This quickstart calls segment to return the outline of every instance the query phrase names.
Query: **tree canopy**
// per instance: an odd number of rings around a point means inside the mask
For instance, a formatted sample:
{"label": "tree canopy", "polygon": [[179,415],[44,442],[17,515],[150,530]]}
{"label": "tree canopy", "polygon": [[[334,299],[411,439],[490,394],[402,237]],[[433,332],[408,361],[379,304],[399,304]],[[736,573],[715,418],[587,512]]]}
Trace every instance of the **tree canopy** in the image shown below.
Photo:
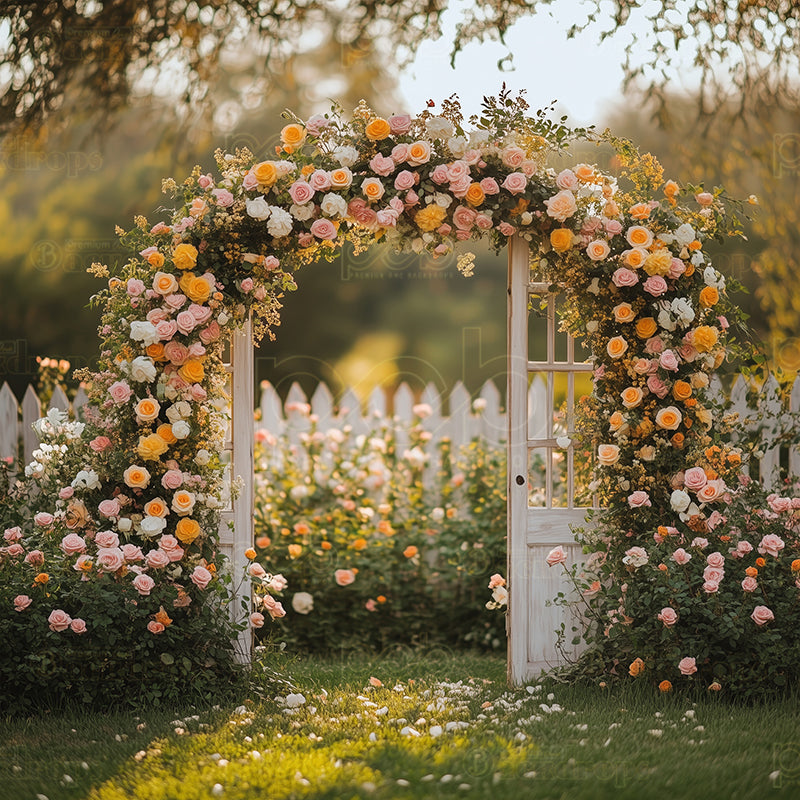
{"label": "tree canopy", "polygon": [[[145,94],[152,103],[153,88],[163,82],[180,117],[207,106],[225,65],[243,60],[260,61],[263,74],[280,74],[282,65],[309,30],[326,30],[340,45],[343,62],[355,58],[375,41],[391,41],[392,57],[408,61],[421,38],[439,38],[446,0],[308,0],[12,0],[8,1],[0,17],[0,133],[33,130],[58,111],[57,120],[91,113],[99,125],[114,110]],[[795,99],[800,43],[800,5],[792,0],[652,0],[642,5],[625,0],[587,0],[585,19],[565,31],[571,37],[590,27],[602,37],[628,34],[625,82],[635,82],[654,96],[661,98],[676,65],[694,62],[701,76],[703,108],[720,108],[719,97],[735,95],[744,105],[764,94]],[[453,44],[453,59],[469,42],[503,38],[516,21],[540,11],[559,12],[558,0],[476,0],[464,9]]]}

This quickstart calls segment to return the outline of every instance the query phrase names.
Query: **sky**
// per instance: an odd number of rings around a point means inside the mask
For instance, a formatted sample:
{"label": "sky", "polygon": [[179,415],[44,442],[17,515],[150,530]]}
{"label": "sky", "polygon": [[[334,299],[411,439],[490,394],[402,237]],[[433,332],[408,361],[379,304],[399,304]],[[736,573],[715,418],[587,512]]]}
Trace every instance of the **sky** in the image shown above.
{"label": "sky", "polygon": [[[589,124],[599,121],[610,106],[624,102],[621,90],[625,46],[633,34],[640,39],[636,47],[647,48],[650,25],[646,21],[647,5],[633,13],[624,30],[600,43],[599,33],[610,26],[610,20],[600,20],[586,31],[568,41],[566,32],[572,24],[585,22],[588,6],[580,0],[555,0],[551,6],[518,22],[507,35],[507,48],[498,42],[473,43],[457,56],[454,70],[450,65],[450,50],[456,24],[469,0],[461,0],[452,4],[444,19],[442,39],[421,43],[412,64],[400,74],[400,88],[411,113],[422,111],[428,98],[440,102],[455,91],[459,96],[466,116],[479,111],[483,95],[497,95],[504,80],[511,89],[525,89],[532,108],[543,107],[558,99],[558,110],[569,114],[572,124]],[[513,56],[513,69],[501,72],[496,63],[510,51]],[[691,73],[688,62],[681,71],[684,81]]]}

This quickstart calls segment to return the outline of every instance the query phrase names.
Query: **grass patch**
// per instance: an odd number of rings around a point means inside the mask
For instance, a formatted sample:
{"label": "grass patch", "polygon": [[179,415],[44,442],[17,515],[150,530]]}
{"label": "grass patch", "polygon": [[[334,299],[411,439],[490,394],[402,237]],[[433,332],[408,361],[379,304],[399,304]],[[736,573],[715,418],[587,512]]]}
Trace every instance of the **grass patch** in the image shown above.
{"label": "grass patch", "polygon": [[236,706],[131,715],[86,715],[70,712],[5,723],[0,756],[1,795],[8,800],[87,798],[94,800],[192,800],[217,797],[252,800],[327,799],[495,798],[499,795],[578,800],[662,798],[790,798],[800,796],[800,736],[797,732],[798,699],[747,707],[734,705],[717,696],[698,697],[696,703],[676,695],[655,696],[649,691],[616,691],[538,684],[511,692],[506,689],[504,659],[435,651],[404,651],[384,657],[363,656],[340,660],[300,660],[287,667],[294,684],[263,700],[247,700]]}

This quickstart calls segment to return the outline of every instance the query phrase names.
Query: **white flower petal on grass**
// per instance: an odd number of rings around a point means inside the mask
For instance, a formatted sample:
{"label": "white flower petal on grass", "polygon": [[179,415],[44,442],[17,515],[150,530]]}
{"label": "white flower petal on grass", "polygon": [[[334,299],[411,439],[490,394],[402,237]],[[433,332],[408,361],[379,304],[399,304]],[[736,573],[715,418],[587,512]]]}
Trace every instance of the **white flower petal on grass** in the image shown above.
{"label": "white flower petal on grass", "polygon": [[652,729],[647,731],[649,734],[655,737],[661,737],[663,734],[663,730],[659,729]]}
{"label": "white flower petal on grass", "polygon": [[221,796],[224,792],[224,788],[221,784],[217,783],[212,786],[211,793],[215,796]]}
{"label": "white flower petal on grass", "polygon": [[436,738],[442,735],[443,731],[442,727],[438,725],[434,725],[429,729],[429,733],[431,737]]}
{"label": "white flower petal on grass", "polygon": [[299,693],[289,693],[285,699],[285,703],[288,708],[296,708],[305,704],[306,700],[303,694]]}

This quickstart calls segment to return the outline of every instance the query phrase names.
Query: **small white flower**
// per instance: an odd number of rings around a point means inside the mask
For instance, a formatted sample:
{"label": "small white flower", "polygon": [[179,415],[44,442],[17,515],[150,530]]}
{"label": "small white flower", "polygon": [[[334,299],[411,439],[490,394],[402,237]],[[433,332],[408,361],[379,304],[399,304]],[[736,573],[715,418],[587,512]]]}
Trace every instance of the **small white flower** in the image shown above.
{"label": "small white flower", "polygon": [[299,693],[289,693],[285,699],[285,703],[288,708],[296,708],[301,706],[305,704],[306,700],[303,694]]}
{"label": "small white flower", "polygon": [[172,434],[179,440],[186,439],[189,435],[191,431],[189,424],[184,420],[180,420],[172,423]]}
{"label": "small white flower", "polygon": [[255,198],[246,200],[246,213],[252,218],[259,220],[266,220],[270,214],[270,207],[263,196],[260,196]]}
{"label": "small white flower", "polygon": [[333,156],[342,167],[350,167],[354,165],[358,159],[358,152],[353,146],[340,146],[334,151]]}
{"label": "small white flower", "polygon": [[296,613],[307,615],[314,609],[314,598],[309,592],[298,592],[294,594],[291,603],[292,607]]}
{"label": "small white flower", "polygon": [[274,206],[269,208],[271,213],[267,225],[268,233],[275,238],[286,236],[292,231],[293,221],[292,215],[283,209]]}
{"label": "small white flower", "polygon": [[694,228],[688,223],[684,223],[676,229],[674,233],[675,239],[680,246],[686,246],[690,243],[695,240],[696,236]]}

